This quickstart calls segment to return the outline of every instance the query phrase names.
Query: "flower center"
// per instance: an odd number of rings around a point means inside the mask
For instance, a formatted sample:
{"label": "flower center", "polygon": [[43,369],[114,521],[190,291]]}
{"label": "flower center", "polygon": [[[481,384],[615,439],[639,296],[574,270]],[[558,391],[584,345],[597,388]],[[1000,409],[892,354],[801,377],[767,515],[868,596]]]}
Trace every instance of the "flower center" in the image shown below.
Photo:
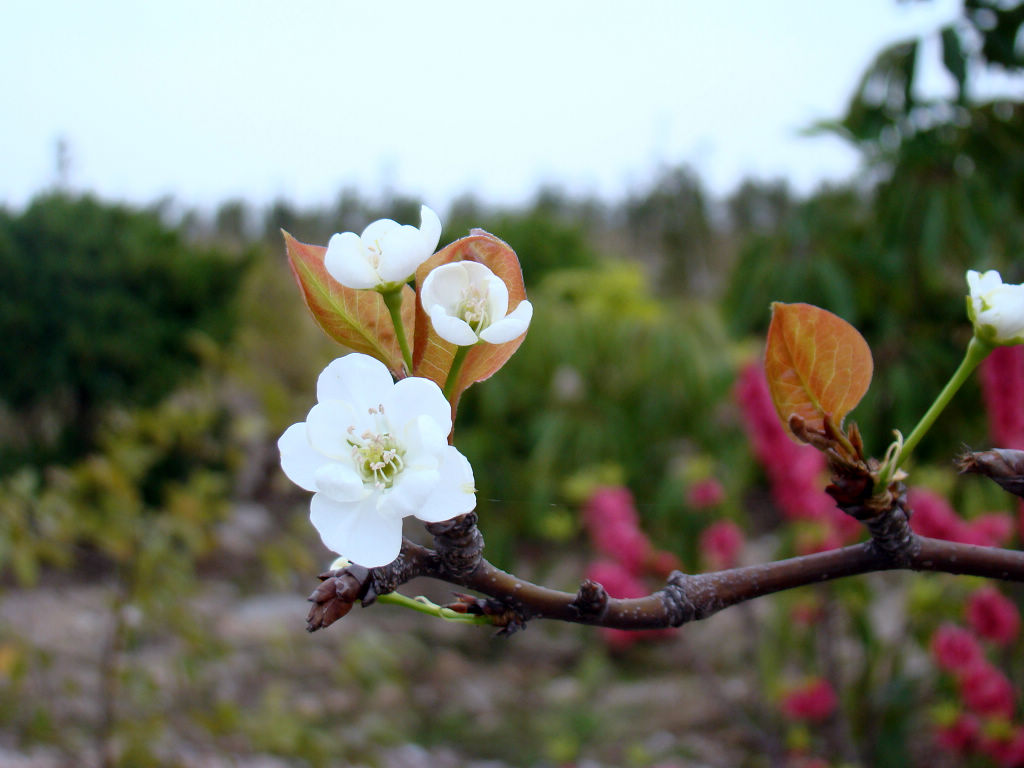
{"label": "flower center", "polygon": [[371,267],[372,267],[376,273],[379,270],[382,252],[382,249],[380,245],[379,240],[375,240],[373,244],[367,247],[367,251],[369,252],[369,259]]}
{"label": "flower center", "polygon": [[471,285],[463,294],[462,299],[457,308],[457,315],[467,323],[476,333],[490,325],[488,296],[487,291],[476,285]]}
{"label": "flower center", "polygon": [[[403,456],[405,452],[387,429],[382,419],[378,417],[378,425],[383,428],[378,432],[367,430],[356,438],[354,425],[348,428],[348,441],[351,446],[354,463],[364,482],[371,484],[378,489],[390,488],[404,467]],[[383,418],[383,405],[369,409],[369,414]]]}

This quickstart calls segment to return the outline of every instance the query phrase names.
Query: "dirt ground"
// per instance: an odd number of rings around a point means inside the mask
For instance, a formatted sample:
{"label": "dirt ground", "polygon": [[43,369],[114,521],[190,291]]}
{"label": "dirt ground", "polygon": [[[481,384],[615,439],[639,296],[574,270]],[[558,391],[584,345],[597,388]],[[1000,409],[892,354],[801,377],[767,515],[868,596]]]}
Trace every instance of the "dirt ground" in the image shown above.
{"label": "dirt ground", "polygon": [[[10,591],[0,594],[0,690],[7,699],[0,722],[0,768],[63,768],[67,766],[160,764],[188,768],[282,768],[286,766],[345,765],[373,768],[502,768],[506,766],[735,766],[772,738],[744,718],[751,694],[740,672],[750,661],[751,640],[742,610],[726,612],[660,641],[643,643],[616,655],[593,629],[535,622],[510,638],[494,637],[491,629],[452,624],[387,605],[358,609],[334,626],[311,635],[303,631],[307,604],[299,591],[245,595],[231,582],[207,581],[191,607],[207,634],[192,640],[149,626],[129,604],[122,611],[131,636],[121,649],[110,651],[112,590],[103,584]],[[432,590],[432,584],[413,583],[405,593]],[[112,657],[119,674],[110,676]]]}

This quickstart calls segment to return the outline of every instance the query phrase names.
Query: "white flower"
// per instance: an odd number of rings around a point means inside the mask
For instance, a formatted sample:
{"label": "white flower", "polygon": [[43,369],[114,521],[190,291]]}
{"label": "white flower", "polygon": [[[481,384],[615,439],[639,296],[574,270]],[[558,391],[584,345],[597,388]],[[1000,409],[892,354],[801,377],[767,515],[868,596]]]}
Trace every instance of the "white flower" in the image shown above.
{"label": "white flower", "polygon": [[994,270],[981,273],[970,269],[966,276],[970,292],[968,303],[968,315],[974,325],[976,336],[982,341],[992,345],[1008,345],[1024,343],[1024,285],[1004,284],[999,273]]}
{"label": "white flower", "polygon": [[330,239],[325,256],[325,266],[329,274],[341,284],[354,289],[374,289],[385,292],[399,288],[410,280],[419,266],[434,253],[441,234],[441,224],[437,214],[425,205],[421,207],[421,225],[418,229],[410,225],[400,225],[391,219],[382,219],[369,224],[360,235],[350,232],[335,234]]}
{"label": "white flower", "polygon": [[483,264],[469,261],[459,261],[437,267],[428,274],[421,287],[420,298],[437,334],[448,342],[462,346],[472,345],[481,340],[495,344],[508,342],[525,333],[532,317],[533,307],[528,300],[521,301],[514,311],[506,315],[509,299],[508,289],[505,283]]}
{"label": "white flower", "polygon": [[450,406],[435,382],[414,376],[395,383],[384,364],[366,355],[349,354],[330,363],[317,380],[317,402],[304,421],[290,426],[278,441],[284,473],[296,484],[315,493],[311,502],[311,521],[328,548],[361,565],[371,568],[388,564],[398,556],[402,539],[402,519],[410,514],[426,522],[440,522],[471,511],[476,505],[472,468],[465,457],[446,442],[452,425]]}

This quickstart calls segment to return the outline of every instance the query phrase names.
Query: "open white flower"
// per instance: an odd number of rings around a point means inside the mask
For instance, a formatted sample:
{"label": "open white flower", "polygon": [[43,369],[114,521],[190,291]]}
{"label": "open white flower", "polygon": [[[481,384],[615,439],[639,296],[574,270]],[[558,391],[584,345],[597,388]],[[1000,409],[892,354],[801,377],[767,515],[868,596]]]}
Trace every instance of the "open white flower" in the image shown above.
{"label": "open white flower", "polygon": [[446,440],[452,425],[450,406],[437,385],[425,378],[409,377],[395,383],[385,365],[365,354],[349,354],[330,363],[317,380],[317,402],[304,421],[290,426],[278,441],[284,473],[296,484],[315,493],[311,502],[311,520],[327,548],[361,565],[371,568],[388,564],[398,556],[401,547],[403,518],[412,515],[426,522],[439,522],[473,510],[476,504],[473,474],[468,460]]}
{"label": "open white flower", "polygon": [[999,271],[991,270],[982,273],[970,269],[966,276],[970,292],[967,308],[968,315],[974,325],[976,337],[989,345],[1011,345],[1024,343],[1024,285],[1003,283]]}
{"label": "open white flower", "polygon": [[476,344],[480,340],[495,344],[508,342],[525,333],[532,318],[533,308],[529,301],[523,299],[511,313],[507,314],[509,299],[508,289],[505,283],[483,264],[469,261],[459,261],[437,267],[428,274],[421,287],[420,298],[437,334],[450,343],[465,346]]}
{"label": "open white flower", "polygon": [[329,274],[341,284],[354,289],[374,289],[385,292],[399,288],[410,280],[419,266],[434,253],[441,234],[441,223],[435,212],[424,205],[421,209],[421,226],[401,225],[390,219],[382,219],[369,224],[359,236],[352,231],[333,235],[329,241],[324,263]]}

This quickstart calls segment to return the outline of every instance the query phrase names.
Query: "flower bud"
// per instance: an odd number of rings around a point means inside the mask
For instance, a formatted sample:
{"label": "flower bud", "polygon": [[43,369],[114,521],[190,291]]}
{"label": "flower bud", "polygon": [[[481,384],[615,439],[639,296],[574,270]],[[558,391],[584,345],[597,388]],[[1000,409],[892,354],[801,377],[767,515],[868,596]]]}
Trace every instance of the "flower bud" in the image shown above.
{"label": "flower bud", "polygon": [[973,473],[985,476],[993,480],[1009,493],[1024,497],[1024,450],[996,448],[991,450],[965,453],[957,458],[956,463],[961,474]]}
{"label": "flower bud", "polygon": [[998,271],[991,270],[981,273],[970,269],[966,276],[970,292],[967,304],[968,315],[974,326],[975,336],[981,341],[992,346],[1009,345],[1024,343],[1024,285],[1004,284]]}
{"label": "flower bud", "polygon": [[312,632],[326,627],[345,616],[362,596],[369,585],[369,571],[362,566],[352,565],[346,568],[321,574],[322,582],[307,599],[314,604],[307,617],[307,631]]}
{"label": "flower bud", "polygon": [[426,206],[421,206],[421,227],[401,225],[391,219],[381,219],[368,225],[360,235],[350,232],[336,234],[331,237],[324,259],[325,268],[334,279],[351,289],[371,289],[386,292],[398,289],[410,280],[418,267],[433,254],[439,240],[442,228],[436,213]]}
{"label": "flower bud", "polygon": [[436,333],[444,340],[460,346],[471,346],[480,341],[496,344],[509,342],[525,333],[532,318],[533,308],[529,301],[521,300],[512,311],[508,313],[509,291],[505,283],[484,264],[468,261],[459,261],[437,266],[427,275],[420,290],[420,299]]}

